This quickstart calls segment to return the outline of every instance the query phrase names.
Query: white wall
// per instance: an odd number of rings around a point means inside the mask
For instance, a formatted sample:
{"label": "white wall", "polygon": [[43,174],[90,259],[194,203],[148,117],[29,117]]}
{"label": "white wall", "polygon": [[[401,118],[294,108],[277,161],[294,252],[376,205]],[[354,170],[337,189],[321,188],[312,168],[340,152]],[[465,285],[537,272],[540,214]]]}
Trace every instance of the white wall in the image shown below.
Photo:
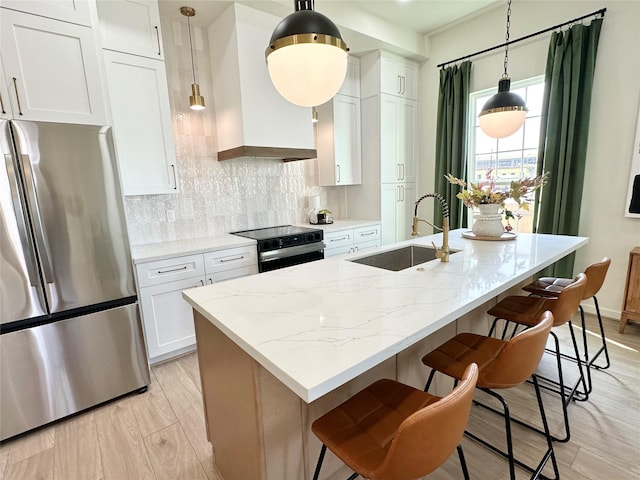
{"label": "white wall", "polygon": [[[590,238],[589,244],[577,253],[576,272],[608,255],[612,262],[606,281],[598,297],[603,314],[619,319],[624,289],[629,251],[640,244],[640,220],[623,217],[624,212],[638,110],[640,101],[640,1],[525,1],[519,0],[512,3],[511,38],[517,38],[605,7],[607,11],[601,33],[594,82],[586,173],[579,234]],[[421,154],[419,192],[433,191],[436,122],[439,73],[436,64],[504,42],[506,10],[502,7],[431,36],[431,57],[421,68]],[[544,73],[550,33],[510,46],[508,70],[513,82]],[[473,59],[471,90],[475,91],[495,86],[503,70],[504,50],[498,50]]]}

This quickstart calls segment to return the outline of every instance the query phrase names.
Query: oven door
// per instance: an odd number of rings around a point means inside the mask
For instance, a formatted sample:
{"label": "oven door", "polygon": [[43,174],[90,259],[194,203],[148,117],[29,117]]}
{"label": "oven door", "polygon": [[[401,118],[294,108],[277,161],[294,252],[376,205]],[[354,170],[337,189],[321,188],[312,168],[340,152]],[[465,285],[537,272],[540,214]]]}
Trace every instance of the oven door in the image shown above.
{"label": "oven door", "polygon": [[262,252],[259,253],[259,271],[264,272],[278,269],[309,262],[324,259],[324,250],[325,246],[323,242],[317,242],[313,243],[300,245]]}

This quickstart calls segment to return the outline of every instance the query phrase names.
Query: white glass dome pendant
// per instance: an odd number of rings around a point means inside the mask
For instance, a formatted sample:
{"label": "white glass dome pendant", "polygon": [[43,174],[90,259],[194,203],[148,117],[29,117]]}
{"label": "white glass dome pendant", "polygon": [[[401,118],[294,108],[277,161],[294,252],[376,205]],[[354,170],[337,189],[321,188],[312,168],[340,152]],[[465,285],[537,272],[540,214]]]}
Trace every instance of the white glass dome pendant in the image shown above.
{"label": "white glass dome pendant", "polygon": [[348,48],[335,24],[325,16],[313,10],[313,0],[295,0],[295,12],[287,16],[276,26],[265,53],[269,74],[276,89],[283,97],[292,103],[306,107],[318,106],[330,100],[341,87],[346,75]]}

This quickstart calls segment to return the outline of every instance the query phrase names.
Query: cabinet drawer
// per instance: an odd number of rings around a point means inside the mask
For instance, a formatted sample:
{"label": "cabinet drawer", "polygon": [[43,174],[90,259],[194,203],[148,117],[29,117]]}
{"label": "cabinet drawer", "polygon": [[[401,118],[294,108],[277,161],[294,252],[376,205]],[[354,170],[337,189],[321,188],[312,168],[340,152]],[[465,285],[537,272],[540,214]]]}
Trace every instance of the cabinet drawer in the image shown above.
{"label": "cabinet drawer", "polygon": [[255,266],[257,271],[257,250],[255,245],[228,249],[211,252],[204,255],[205,268],[206,274],[213,274],[239,268]]}
{"label": "cabinet drawer", "polygon": [[215,273],[207,277],[207,284],[210,280],[214,283],[222,282],[223,281],[246,276],[253,275],[258,273],[258,269],[257,264],[254,265],[237,268]]}
{"label": "cabinet drawer", "polygon": [[380,241],[381,240],[377,239],[371,241],[358,243],[358,244],[353,247],[354,252],[360,253],[361,252],[369,250],[375,248],[380,247]]}
{"label": "cabinet drawer", "polygon": [[353,229],[334,232],[324,234],[324,241],[327,250],[339,247],[347,246],[348,247],[352,246],[353,242]]}
{"label": "cabinet drawer", "polygon": [[202,255],[192,255],[139,264],[136,267],[139,287],[151,286],[168,282],[186,279],[192,277],[203,276],[205,272],[203,257]]}
{"label": "cabinet drawer", "polygon": [[334,256],[351,253],[353,252],[353,246],[351,245],[343,245],[345,246],[341,246],[333,248],[327,248],[324,252],[325,258],[328,258]]}
{"label": "cabinet drawer", "polygon": [[354,243],[358,244],[361,242],[368,242],[374,240],[380,239],[380,228],[379,224],[374,226],[362,227],[354,229]]}

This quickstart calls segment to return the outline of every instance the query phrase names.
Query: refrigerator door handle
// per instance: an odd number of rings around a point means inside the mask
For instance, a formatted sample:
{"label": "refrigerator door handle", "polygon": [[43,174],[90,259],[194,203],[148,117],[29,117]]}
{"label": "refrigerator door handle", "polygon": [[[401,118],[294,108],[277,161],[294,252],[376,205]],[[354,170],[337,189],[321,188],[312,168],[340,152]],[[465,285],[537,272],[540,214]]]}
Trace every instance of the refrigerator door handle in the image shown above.
{"label": "refrigerator door handle", "polygon": [[25,179],[25,187],[27,195],[32,206],[31,212],[33,228],[40,257],[43,274],[46,283],[50,284],[54,284],[53,268],[50,259],[50,248],[47,242],[36,194],[35,195],[34,181],[31,163],[28,155],[21,154],[22,162],[21,162]]}
{"label": "refrigerator door handle", "polygon": [[[14,183],[10,182],[9,189],[11,193],[12,202],[19,236],[24,258],[30,285],[36,287],[40,284],[37,268],[36,260],[33,254],[30,242],[28,236],[27,227],[24,221],[24,217],[20,195],[18,191],[18,187]],[[7,170],[10,178],[16,178],[14,164],[12,155],[4,155]]]}

